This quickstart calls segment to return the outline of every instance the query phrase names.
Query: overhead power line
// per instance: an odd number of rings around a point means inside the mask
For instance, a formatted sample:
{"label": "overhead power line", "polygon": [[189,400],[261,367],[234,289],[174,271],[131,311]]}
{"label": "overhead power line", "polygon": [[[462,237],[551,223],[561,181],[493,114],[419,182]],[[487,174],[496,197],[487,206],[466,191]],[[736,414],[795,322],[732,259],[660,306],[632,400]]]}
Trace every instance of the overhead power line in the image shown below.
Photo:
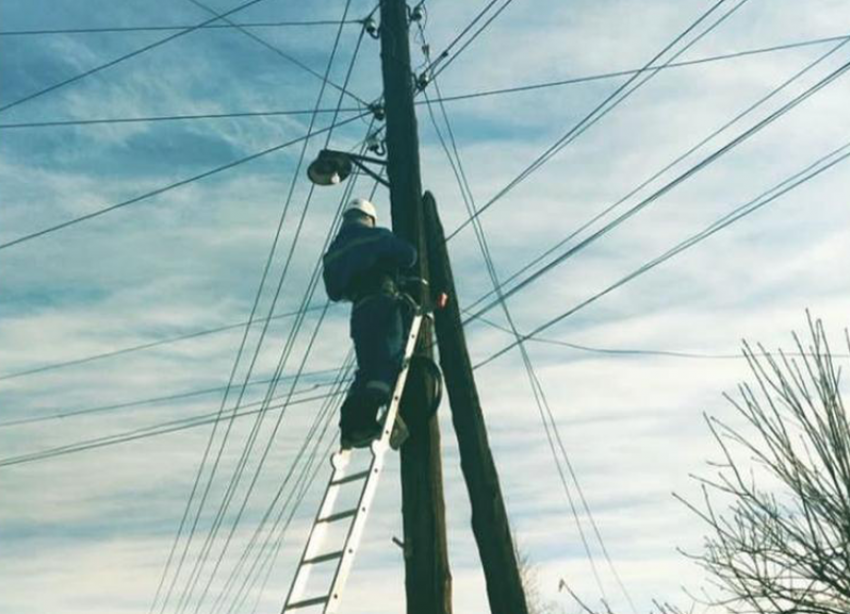
{"label": "overhead power line", "polygon": [[451,49],[458,41],[479,19],[491,7],[493,3],[488,4],[485,10],[471,23],[467,27],[435,60],[425,71],[431,73],[431,78],[435,78],[457,59],[493,22],[514,0],[507,0],[493,13],[487,19],[461,46],[454,54],[450,54]]}
{"label": "overhead power line", "polygon": [[452,50],[460,41],[484,16],[499,0],[490,0],[476,15],[455,37],[437,56],[435,60],[431,61],[425,68],[423,73],[428,73],[433,71],[437,64],[449,56]]}
{"label": "overhead power line", "polygon": [[[108,357],[114,354],[121,354],[138,350],[179,341],[185,338],[187,339],[197,335],[211,334],[213,333],[243,326],[246,322],[242,322],[224,327],[202,331],[181,337],[177,337],[135,347],[126,348],[109,353],[87,357],[64,363],[59,363],[31,370],[0,376],[0,380],[21,376],[33,372],[37,372],[85,362],[96,359]],[[767,100],[806,71],[835,50],[835,48],[825,55],[821,57],[788,80],[740,114],[734,119],[715,131],[708,137],[677,159],[674,163],[687,156],[700,146],[728,127],[733,123]],[[539,257],[534,261],[526,266],[503,282],[503,285],[511,281],[519,274],[527,270],[530,266],[539,261],[543,257]],[[630,193],[630,195],[673,165],[670,164]],[[849,37],[834,37],[825,39],[818,39],[818,41],[835,41],[846,42]],[[477,300],[472,306],[480,304],[483,300],[494,293],[491,291]],[[439,97],[437,98],[432,98],[430,102],[438,102],[442,100],[448,100],[456,97]],[[571,233],[571,235],[554,247],[562,245],[577,233]],[[467,321],[467,322],[480,316],[474,314]],[[543,256],[547,255],[552,252],[554,248],[550,248]],[[803,45],[808,43],[797,43],[797,45]],[[313,306],[312,309],[321,308]],[[467,309],[467,313],[473,313]],[[612,208],[613,207],[609,207],[606,212]],[[704,60],[694,60],[697,62]],[[586,227],[587,223],[581,227]]]}
{"label": "overhead power line", "polygon": [[[432,98],[432,102],[453,102],[493,96],[517,93],[611,79],[636,75],[642,72],[694,66],[789,50],[848,40],[850,35],[819,38],[789,43],[702,57],[697,59],[651,65],[641,68],[601,73],[545,82],[452,95],[440,98]],[[5,126],[0,123],[0,129]]]}
{"label": "overhead power line", "polygon": [[[354,364],[353,350],[350,350],[339,370],[339,375],[333,389],[339,396],[327,398],[317,413],[315,421],[308,432],[301,450],[292,463],[277,492],[270,503],[264,515],[256,527],[253,535],[230,574],[209,612],[215,614],[231,595],[241,572],[245,567],[268,521],[271,517],[291,475],[298,463],[300,457],[312,437],[316,442],[309,462],[315,463],[318,443],[324,436],[341,402],[345,385],[350,379]],[[255,583],[263,568],[258,571],[257,566],[269,544],[271,538],[279,524],[292,495],[292,491],[283,505],[253,563],[248,570],[232,602],[231,608],[247,595],[246,589],[249,585],[249,581],[252,577]],[[316,428],[323,423],[321,432],[316,439]],[[281,531],[288,528],[288,521]],[[305,465],[304,472],[309,471]],[[281,533],[279,540],[283,537]]]}
{"label": "overhead power line", "polygon": [[[180,31],[194,28],[198,30],[219,29],[233,29],[238,27],[255,28],[270,28],[332,26],[340,26],[340,21],[326,20],[296,21],[265,21],[243,22],[235,24],[223,24],[211,23],[202,26],[182,25],[157,25],[122,27],[118,26],[78,28],[52,29],[6,30],[0,30],[0,37],[19,37],[45,35],[56,35],[102,33],[123,33],[169,31]],[[362,20],[351,19],[343,23],[347,25],[361,23]]]}
{"label": "overhead power line", "polygon": [[[193,612],[197,614],[209,593],[246,510],[262,470],[267,460],[284,417],[282,412],[278,416],[255,468],[249,484],[227,534],[207,580],[196,600]],[[224,522],[224,515],[231,503],[257,439],[260,423],[264,416],[260,415],[257,419],[256,428],[245,445],[240,462],[227,487],[228,493],[220,505],[210,532],[202,550],[188,589],[185,600],[180,600],[187,607],[207,560],[211,557],[214,540]],[[321,315],[306,346],[294,380],[290,386],[289,395],[293,393],[298,380],[298,374],[302,373],[316,341],[330,303],[326,302],[325,309]],[[279,356],[276,374],[281,374],[293,351],[300,325],[297,321]],[[312,189],[308,194],[302,216],[272,303],[276,301],[286,277],[286,271],[296,248],[297,237],[309,206],[312,194]],[[321,258],[315,263],[307,289],[302,298],[303,307],[309,304],[321,279]],[[335,224],[340,218],[339,213],[347,202],[355,184],[350,180],[340,200],[337,213],[334,217]],[[272,379],[267,394],[267,403],[272,399],[279,383],[279,379]],[[328,230],[324,245],[320,251],[324,254],[334,234],[334,223]],[[346,79],[350,78],[354,65],[353,57]],[[360,44],[353,53],[355,58]],[[329,136],[324,147],[330,144]]]}
{"label": "overhead power line", "polygon": [[[736,353],[720,353],[685,351],[664,349],[636,348],[617,348],[593,346],[546,337],[534,336],[527,341],[543,344],[565,347],[582,352],[608,356],[619,356],[656,357],[680,359],[711,360],[745,360],[746,356],[742,352]],[[483,316],[478,320],[491,327],[511,335],[513,334],[511,330]],[[806,357],[816,356],[808,352],[786,352],[785,356]],[[835,357],[850,358],[850,354],[830,354]]]}
{"label": "overhead power line", "polygon": [[[561,479],[579,535],[590,565],[592,574],[604,601],[608,600],[605,589],[598,572],[595,560],[577,511],[552,439],[551,431],[546,415],[549,405],[544,405],[533,365],[523,343],[519,342],[520,335],[514,323],[512,315],[506,302],[500,301],[506,319],[510,325],[510,329],[501,328],[517,339],[525,369],[530,381],[535,402],[541,417],[556,467]],[[476,208],[473,195],[465,174],[452,128],[445,107],[440,104],[443,120],[454,154],[454,159],[430,105],[428,111],[436,133],[449,162],[468,212],[473,220],[473,226],[478,244],[495,292],[500,295],[501,285],[496,273],[485,232],[480,220],[474,217]],[[440,92],[436,78],[433,83],[438,96]],[[426,101],[430,99],[425,91]]]}
{"label": "overhead power line", "polygon": [[[560,340],[535,336],[528,340],[533,342],[566,347],[580,351],[606,355],[625,356],[649,356],[682,359],[711,360],[747,360],[743,352],[737,354],[725,353],[704,353],[657,349],[635,348],[611,348],[591,346]],[[784,355],[798,357],[815,357],[817,354],[796,352],[785,352]],[[850,358],[850,354],[840,354],[830,353],[832,357]]]}
{"label": "overhead power line", "polygon": [[[831,152],[782,182],[774,186],[754,199],[738,207],[730,213],[725,215],[704,229],[688,238],[658,257],[646,263],[631,273],[568,310],[540,325],[521,337],[523,341],[534,337],[606,295],[704,240],[735,222],[765,206],[837,165],[850,157],[850,142]],[[476,369],[490,363],[517,345],[518,342],[512,342],[476,365]]]}
{"label": "overhead power line", "polygon": [[[619,207],[646,187],[728,129],[773,98],[846,45],[850,39],[841,39],[839,43],[795,73],[762,97],[709,134],[612,204],[593,216],[551,247],[533,259],[507,278],[503,285],[509,284],[572,240],[595,223]],[[566,255],[562,255],[542,267],[515,285],[508,293],[512,294],[523,289],[545,274],[564,262]],[[477,311],[471,311],[492,295],[493,290],[475,301],[468,309],[473,313],[467,318],[466,323],[475,319],[495,305],[495,301]]]}
{"label": "overhead power line", "polygon": [[[190,600],[223,518],[240,480],[265,415],[262,411],[257,416],[208,534],[177,602],[176,611],[180,611]],[[270,250],[266,260],[247,326],[234,362],[219,412],[224,409],[246,346],[248,332],[255,317],[277,249],[283,227],[294,195],[294,191],[305,156],[308,142],[304,140]],[[189,551],[233,425],[233,420],[229,420],[226,427],[201,494],[196,512],[186,535],[186,539],[167,590],[164,595],[160,612],[163,614],[175,589]],[[187,520],[205,469],[216,434],[215,425],[207,443],[179,526],[161,577],[150,611],[153,612],[161,594]],[[312,193],[311,189],[293,238],[290,249],[273,298],[268,309],[269,317],[273,314],[278,299],[302,228]],[[235,405],[240,406],[269,326],[267,319],[263,325]],[[319,109],[338,48],[343,27],[339,26],[326,65],[325,74],[313,108]],[[292,327],[281,357],[287,356],[303,320],[298,318]],[[320,133],[313,130],[317,116],[312,114],[308,130],[308,137]],[[363,33],[361,28],[361,33],[347,76],[347,80],[356,59]],[[347,16],[351,0],[346,0],[342,20]],[[279,377],[282,367],[279,362],[274,378]],[[342,107],[341,95],[337,106]],[[302,301],[301,310],[308,306]],[[329,129],[327,133],[329,139],[332,133]]]}
{"label": "overhead power line", "polygon": [[4,105],[0,106],[0,112],[4,111],[76,82],[114,66],[120,63],[163,45],[197,30],[218,20],[223,17],[235,14],[265,0],[250,0],[215,17],[211,18],[190,27],[181,30],[173,34],[125,54],[85,71],[24,96]]}
{"label": "overhead power line", "polygon": [[336,392],[290,401],[286,404],[274,405],[268,407],[242,411],[230,410],[221,415],[215,412],[132,430],[108,436],[95,438],[76,443],[43,450],[37,452],[0,459],[0,467],[22,464],[113,445],[121,444],[157,436],[169,434],[216,423],[224,420],[237,419],[254,415],[262,411],[283,410],[293,405],[298,405],[326,399],[333,395],[342,396],[341,392]]}
{"label": "overhead power line", "polygon": [[[477,211],[476,216],[480,215],[498,202],[561,151],[617,107],[626,99],[660,72],[660,68],[651,69],[657,62],[683,40],[727,0],[719,0],[645,64],[643,68],[619,86],[551,145],[530,164]],[[730,17],[749,0],[740,0],[737,4],[662,63],[669,64]],[[472,222],[471,218],[462,223],[448,235],[447,240],[451,240]]]}
{"label": "overhead power line", "polygon": [[[73,417],[108,412],[142,406],[158,404],[221,392],[225,390],[225,386],[218,386],[209,388],[198,389],[116,403],[63,411],[44,415],[10,419],[0,422],[0,428],[5,428],[48,421],[69,419]],[[302,376],[311,376],[327,375],[337,373],[336,369],[314,371],[302,374]],[[250,381],[249,386],[263,385],[270,383],[272,378]],[[293,379],[294,375],[282,379]],[[313,384],[314,388],[321,384]]]}
{"label": "overhead power line", "polygon": [[[104,359],[111,358],[202,337],[240,328],[249,325],[248,320],[236,323],[210,328],[154,341],[68,360],[44,365],[23,370],[0,375],[0,381],[4,381],[55,370],[89,363]],[[272,316],[270,320],[278,320],[292,317],[298,315],[300,311],[294,311]],[[313,305],[308,307],[306,311],[310,312],[323,309],[323,305]]]}
{"label": "overhead power line", "polygon": [[[218,570],[238,525],[243,516],[248,501],[271,448],[271,445],[280,426],[283,414],[279,416],[260,459],[254,471],[254,475],[235,518],[232,522],[231,529],[220,552],[214,568],[201,594],[197,600],[194,611],[198,612]],[[342,218],[341,213],[354,190],[358,177],[354,176],[346,184],[346,188],[342,193],[336,213],[333,217],[334,223],[330,225],[324,244],[320,251],[324,253],[335,235]],[[322,258],[317,258],[308,286],[302,300],[303,305],[309,304],[321,279]],[[299,372],[304,368],[313,348],[324,318],[320,317],[304,352],[299,368]],[[291,353],[297,329],[295,326],[280,356],[277,369],[281,372]],[[222,503],[211,531],[217,532],[229,501],[227,497]],[[242,465],[230,480],[233,487],[241,477]],[[254,440],[247,442],[243,455],[245,459],[250,452]],[[274,394],[278,382],[273,381],[269,388],[268,397]],[[365,152],[368,142],[368,138],[360,144],[361,154]],[[205,548],[202,552],[202,558],[206,559],[210,551]],[[371,133],[373,121],[367,130],[367,134]],[[353,66],[353,62],[349,69],[349,77]],[[294,382],[290,389],[290,395],[294,388]],[[310,195],[304,208],[309,205]],[[283,276],[278,288],[278,293],[283,280]]]}
{"label": "overhead power line", "polygon": [[[599,238],[605,235],[694,175],[699,172],[794,108],[824,87],[840,77],[850,68],[850,62],[847,62],[766,117],[725,144],[645,198],[557,257],[532,275],[505,292],[504,297],[510,296],[577,253],[585,249]],[[496,305],[496,300],[472,315],[468,320],[472,320]]]}
{"label": "overhead power line", "polygon": [[[498,96],[604,80],[634,75],[645,70],[662,70],[693,66],[742,58],[751,56],[826,44],[826,43],[850,40],[850,35],[827,37],[732,52],[689,60],[651,66],[645,69],[641,68],[587,75],[565,79],[501,88],[431,98],[431,103],[446,102],[455,102],[485,97]],[[242,111],[200,114],[176,114],[159,116],[120,118],[104,118],[69,120],[55,120],[31,122],[0,123],[0,129],[21,129],[51,127],[65,127],[110,124],[245,118],[257,118],[311,114],[313,110],[266,110],[262,111]],[[349,107],[338,110],[343,113],[363,112],[363,107]],[[336,109],[327,108],[315,111],[322,114],[335,113]],[[423,99],[414,104],[421,105],[428,104]]]}
{"label": "overhead power line", "polygon": [[[281,49],[277,46],[267,41],[242,25],[234,22],[223,14],[218,13],[218,12],[199,0],[187,0],[194,5],[231,25],[243,35],[288,61],[334,88],[365,106],[369,106],[369,103],[347,90],[347,84],[340,86],[335,84],[330,78],[329,73],[323,74],[315,70],[289,53]],[[338,31],[342,30],[343,23],[338,21]]]}
{"label": "overhead power line", "polygon": [[349,124],[367,115],[369,113],[362,113],[353,117],[345,119],[330,126],[241,158],[190,177],[153,190],[132,198],[91,212],[19,237],[5,243],[0,244],[0,250],[6,249],[100,216],[118,209],[126,207],[143,201],[197,181],[217,174],[296,144],[304,142],[316,135],[329,132],[344,125]]}
{"label": "overhead power line", "polygon": [[[508,293],[508,295],[512,294],[520,289],[544,273],[552,268],[557,264],[563,261],[567,257],[567,253],[553,263],[549,265],[544,269],[538,272],[532,277],[527,279],[520,285],[516,287],[511,289]],[[497,303],[494,302],[474,314],[467,319],[467,323],[473,320],[491,308]],[[791,82],[791,80],[789,80],[784,83],[778,88],[774,90],[766,97],[762,99],[757,104],[771,96],[781,88]],[[122,353],[126,351],[131,351],[135,348],[129,348],[125,350],[120,350],[115,353]],[[9,376],[5,376],[0,379],[4,379],[8,377],[13,377],[22,374],[12,374]],[[236,325],[232,325],[228,327],[224,327],[224,329],[232,327],[236,327],[245,324],[241,323]],[[198,334],[206,334],[206,332],[214,332],[215,328],[210,331],[203,331]],[[55,366],[48,366],[44,369],[54,368],[63,365],[57,365]],[[82,362],[93,358],[97,358],[97,356],[86,359],[81,359],[80,362]],[[800,75],[803,71],[801,71],[791,79],[793,79]],[[167,343],[171,342],[170,340],[166,340],[160,343]],[[818,60],[814,63],[809,65],[809,67],[813,66]],[[575,253],[573,250],[572,252],[568,252],[568,254]],[[822,56],[822,58],[827,56]],[[808,66],[805,70],[807,70]]]}
{"label": "overhead power line", "polygon": [[[633,612],[637,612],[635,604],[609,553],[562,440],[554,415],[532,361],[522,342],[507,302],[500,299],[500,304],[510,328],[508,332],[518,341],[523,361],[552,455],[563,486],[568,503],[595,579],[603,599],[607,601],[606,591],[601,581],[573,496],[567,483],[565,472],[555,446],[556,440],[563,457],[564,463],[576,489],[583,508],[609,569]],[[468,212],[472,220],[477,240],[496,294],[502,299],[502,286],[497,273],[483,225],[475,215],[477,211],[474,196],[467,178],[450,120],[444,103],[440,101],[439,106],[451,147],[451,152],[444,138],[430,104],[428,110],[437,135],[448,159]],[[428,48],[423,29],[420,23],[419,28],[425,54],[427,59]],[[437,95],[443,99],[436,76],[432,80]],[[425,91],[426,101],[429,97]]]}
{"label": "overhead power line", "polygon": [[[240,112],[226,113],[216,113],[181,115],[172,115],[126,118],[110,118],[83,120],[61,120],[36,122],[0,123],[0,129],[15,129],[103,125],[134,123],[161,122],[174,121],[243,118],[255,117],[259,118],[283,116],[312,115],[314,110],[282,110],[280,111]],[[340,109],[319,109],[314,112],[320,114],[327,114],[361,112],[365,110],[361,107],[351,107]]]}
{"label": "overhead power line", "polygon": [[[178,613],[189,605],[205,565],[212,553],[213,544],[224,520],[224,515],[233,499],[250,455],[257,440],[260,425],[265,416],[260,414],[248,439],[215,517],[209,533],[203,545],[177,607]],[[245,511],[284,415],[282,412],[273,427],[246,491],[211,573],[196,601],[194,612],[199,611]],[[273,308],[280,294],[289,269],[312,197],[313,191],[312,187],[308,193],[283,269],[271,302]],[[295,323],[279,357],[276,374],[281,374],[294,348],[294,343],[303,319]],[[302,307],[306,307],[312,299],[312,295],[321,277],[320,272],[321,260],[317,259],[313,274],[302,302]],[[298,372],[302,371],[321,327],[326,311],[323,311],[308,343]],[[363,35],[362,31],[346,76],[346,84],[354,68],[354,63]],[[277,384],[275,380],[268,387],[267,400],[271,399]],[[261,333],[249,372],[252,368],[265,333]],[[287,198],[288,203],[293,197],[294,183]],[[341,211],[346,199],[345,192],[339,206]],[[327,244],[332,237],[332,229],[328,230]],[[297,381],[297,376],[289,390],[291,394]],[[302,150],[299,165],[303,162],[305,150]],[[325,147],[330,144],[330,134],[327,135]],[[353,189],[354,182],[348,182],[347,189]],[[295,176],[300,178],[298,171]]]}

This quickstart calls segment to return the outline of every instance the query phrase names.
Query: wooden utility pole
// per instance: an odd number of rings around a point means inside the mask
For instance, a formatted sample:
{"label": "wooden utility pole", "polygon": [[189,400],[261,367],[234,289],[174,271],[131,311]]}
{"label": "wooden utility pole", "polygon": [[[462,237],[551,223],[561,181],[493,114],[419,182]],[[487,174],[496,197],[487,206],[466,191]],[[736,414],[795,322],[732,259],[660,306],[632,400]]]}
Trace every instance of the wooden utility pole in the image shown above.
{"label": "wooden utility pole", "polygon": [[[412,434],[401,449],[401,469],[407,608],[407,614],[451,614],[451,581],[447,549],[439,427],[435,416],[417,423],[414,417],[426,415],[432,400],[425,395],[409,396],[411,405],[404,410]],[[408,10],[405,0],[381,0],[381,50],[386,122],[387,171],[390,189],[393,232],[415,245],[419,254],[417,273],[421,279],[428,280],[428,259],[423,223],[422,199],[417,128],[413,102],[413,84],[409,45]],[[429,322],[423,322],[416,354],[431,356],[433,332]],[[425,299],[426,289],[420,288],[420,300]]]}
{"label": "wooden utility pole", "polygon": [[449,298],[447,305],[435,313],[436,334],[440,351],[440,361],[451,406],[453,423],[458,439],[461,465],[472,507],[472,525],[485,575],[491,614],[527,614],[528,610],[510,527],[502,495],[497,471],[489,445],[483,415],[467,348],[444,234],[434,199],[430,193],[424,195],[424,214],[432,289],[434,293],[445,292]]}

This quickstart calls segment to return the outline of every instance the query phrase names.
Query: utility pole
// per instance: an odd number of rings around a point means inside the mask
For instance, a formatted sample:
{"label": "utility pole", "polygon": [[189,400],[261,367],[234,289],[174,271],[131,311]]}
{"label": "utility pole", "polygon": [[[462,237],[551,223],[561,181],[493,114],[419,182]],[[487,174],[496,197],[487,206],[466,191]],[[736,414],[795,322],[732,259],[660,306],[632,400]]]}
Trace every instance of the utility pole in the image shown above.
{"label": "utility pole", "polygon": [[440,361],[450,402],[453,422],[458,440],[461,465],[472,507],[472,526],[485,576],[491,614],[528,614],[528,609],[512,536],[499,482],[498,474],[489,445],[484,419],[468,353],[444,234],[433,196],[427,192],[424,196],[424,212],[432,290],[435,294],[443,292],[450,298],[445,307],[435,312],[435,324],[440,353]]}
{"label": "utility pole", "polygon": [[[411,434],[401,450],[402,505],[404,534],[405,582],[408,614],[451,614],[451,578],[448,561],[439,428],[436,415],[418,424],[415,417],[427,415],[432,399],[422,396],[405,395],[409,401],[405,411]],[[422,199],[417,128],[413,100],[414,93],[409,43],[408,10],[405,0],[382,0],[380,34],[386,122],[387,171],[390,187],[391,210],[394,233],[414,244],[419,254],[417,275],[423,280],[428,280],[428,261],[423,222]],[[433,332],[430,323],[426,319],[420,332],[416,354],[431,357]],[[427,288],[419,288],[420,302],[426,299]]]}

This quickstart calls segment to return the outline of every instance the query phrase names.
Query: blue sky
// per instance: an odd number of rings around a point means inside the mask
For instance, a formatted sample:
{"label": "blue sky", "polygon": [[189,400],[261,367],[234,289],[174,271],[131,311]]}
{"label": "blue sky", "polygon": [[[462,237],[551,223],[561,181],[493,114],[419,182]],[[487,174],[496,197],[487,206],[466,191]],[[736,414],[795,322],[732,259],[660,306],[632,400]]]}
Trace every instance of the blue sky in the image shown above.
{"label": "blue sky", "polygon": [[[717,457],[701,413],[735,419],[722,394],[748,375],[742,360],[592,353],[543,342],[556,340],[600,348],[735,354],[743,338],[789,348],[789,330],[805,328],[805,308],[822,317],[837,340],[847,320],[847,167],[838,166],[554,326],[526,344],[606,548],[639,611],[648,611],[652,597],[690,604],[681,587],[697,593],[707,581],[675,548],[698,549],[704,527],[670,494],[699,495],[689,473],[706,473],[705,460]],[[0,252],[0,376],[247,320],[288,191],[295,188],[270,276],[279,279],[310,185],[296,169],[301,145],[297,144],[230,170]],[[309,115],[27,128],[1,127],[14,123],[312,109],[321,81],[235,29],[197,31],[64,87],[0,111],[0,243],[145,193],[307,134]],[[148,612],[210,431],[206,426],[0,469],[0,610],[14,614]],[[662,71],[480,217],[500,276],[505,278],[835,46],[833,42]],[[519,330],[525,332],[565,311],[849,140],[850,78],[845,75],[509,300]],[[444,97],[641,67],[715,2],[701,0],[624,2],[515,0],[438,79]],[[589,603],[602,598],[552,458],[519,354],[515,350],[476,371],[517,542],[535,566],[541,598],[567,613],[577,608],[558,587],[563,578]],[[242,330],[231,330],[84,364],[0,381],[0,423],[223,386],[233,365]],[[625,80],[621,78],[446,103],[472,193],[480,207]],[[0,36],[0,107],[166,36],[166,32]],[[749,0],[678,59],[686,60],[849,33],[850,8],[838,0]],[[2,459],[217,411],[222,392],[0,428]],[[0,5],[2,30],[192,25],[208,14],[185,2],[8,0]],[[403,559],[390,537],[401,534],[397,460],[392,458],[348,589],[345,612],[398,612],[403,602]],[[210,596],[220,588],[289,467],[321,404],[314,400],[289,407],[273,439],[274,412],[262,423],[259,444],[271,452]],[[484,612],[487,605],[447,406],[441,414],[455,612]],[[297,310],[344,188],[326,188],[312,197],[275,314]],[[623,204],[630,207],[849,60],[849,43]],[[452,231],[468,216],[425,106],[419,107],[423,183],[437,195],[445,227]],[[313,487],[296,513],[256,611],[279,609],[320,490]],[[250,30],[314,70],[323,73],[336,30],[326,25]],[[233,16],[243,23],[340,19],[345,3],[265,0]],[[492,287],[470,227],[449,243],[464,307]],[[445,47],[485,4],[428,0],[427,38],[434,53]],[[331,308],[304,368],[311,371],[337,368],[348,350],[345,306]],[[367,102],[380,95],[379,44],[366,37],[355,65],[349,89]],[[274,319],[258,354],[255,379],[271,377],[293,320]],[[466,330],[475,363],[511,342],[506,333],[478,321]],[[594,539],[590,540],[602,587],[616,611],[630,611]],[[330,75],[342,83],[360,31],[355,24],[345,26]],[[238,419],[222,462],[223,475],[231,473],[254,420]],[[352,149],[367,135],[368,121],[356,120],[333,132],[331,147]],[[310,311],[284,371],[295,373],[319,316]],[[304,398],[327,391],[328,374],[306,379],[297,389]],[[374,5],[353,0],[349,17],[364,17]],[[267,386],[250,386],[243,403],[261,401]],[[336,108],[339,92],[327,88],[319,107]],[[262,294],[257,313],[268,313],[275,284]],[[308,140],[307,160],[325,144],[325,134]],[[380,190],[374,198],[386,223],[388,199]],[[219,503],[225,482],[218,480],[209,501]],[[259,326],[247,336],[251,353],[258,346]],[[726,0],[714,15],[721,16],[741,1]],[[220,12],[237,6],[216,0],[209,5]],[[315,128],[326,128],[333,115],[320,114]],[[414,38],[414,63],[424,61]],[[210,526],[212,503],[200,527]],[[500,311],[487,315],[502,326]]]}

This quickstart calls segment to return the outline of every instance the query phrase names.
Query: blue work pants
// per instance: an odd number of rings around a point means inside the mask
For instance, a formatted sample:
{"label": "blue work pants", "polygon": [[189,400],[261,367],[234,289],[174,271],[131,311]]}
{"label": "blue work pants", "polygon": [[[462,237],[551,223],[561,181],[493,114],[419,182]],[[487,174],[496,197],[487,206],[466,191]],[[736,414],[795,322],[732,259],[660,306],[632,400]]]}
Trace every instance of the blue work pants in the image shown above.
{"label": "blue work pants", "polygon": [[350,334],[354,344],[358,367],[355,378],[341,411],[340,427],[351,428],[369,425],[375,421],[378,408],[390,400],[403,357],[406,330],[403,303],[393,295],[380,293],[365,298],[354,305],[351,315]]}

